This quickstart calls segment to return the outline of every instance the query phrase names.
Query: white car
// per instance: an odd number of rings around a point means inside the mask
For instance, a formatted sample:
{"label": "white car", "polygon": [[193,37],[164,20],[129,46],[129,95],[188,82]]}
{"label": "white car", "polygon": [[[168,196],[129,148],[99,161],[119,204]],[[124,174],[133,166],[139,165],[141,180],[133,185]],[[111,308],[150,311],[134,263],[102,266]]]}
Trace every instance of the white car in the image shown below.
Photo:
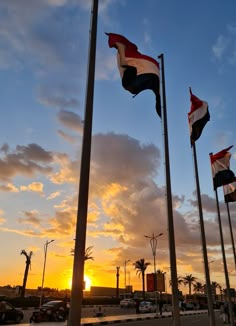
{"label": "white car", "polygon": [[139,312],[142,313],[151,313],[156,312],[156,306],[151,302],[147,301],[144,301],[140,302],[139,308]]}
{"label": "white car", "polygon": [[122,308],[126,308],[135,307],[136,305],[136,304],[135,300],[128,298],[126,298],[120,301],[120,307]]}

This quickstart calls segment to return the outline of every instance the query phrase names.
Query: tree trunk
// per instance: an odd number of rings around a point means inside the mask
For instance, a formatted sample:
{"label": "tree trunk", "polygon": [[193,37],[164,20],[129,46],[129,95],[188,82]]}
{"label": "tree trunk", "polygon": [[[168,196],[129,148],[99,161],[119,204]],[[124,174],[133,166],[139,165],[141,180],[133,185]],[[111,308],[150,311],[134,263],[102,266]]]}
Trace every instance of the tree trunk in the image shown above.
{"label": "tree trunk", "polygon": [[26,260],[26,264],[24,276],[23,283],[21,291],[21,297],[24,298],[25,294],[25,290],[27,281],[29,268],[30,264],[30,260],[29,262],[27,261]]}
{"label": "tree trunk", "polygon": [[146,274],[142,273],[142,278],[143,292],[143,298],[145,301],[145,275]]}

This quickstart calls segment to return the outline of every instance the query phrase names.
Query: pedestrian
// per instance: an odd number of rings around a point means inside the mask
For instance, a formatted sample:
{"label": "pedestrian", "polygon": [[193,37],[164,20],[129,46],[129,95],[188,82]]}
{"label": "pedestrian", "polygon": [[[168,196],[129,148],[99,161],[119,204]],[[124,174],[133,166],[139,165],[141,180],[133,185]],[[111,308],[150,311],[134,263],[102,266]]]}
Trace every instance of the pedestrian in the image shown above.
{"label": "pedestrian", "polygon": [[163,302],[161,300],[159,303],[159,311],[161,317],[162,315]]}
{"label": "pedestrian", "polygon": [[235,322],[235,326],[236,324],[236,303],[234,303],[233,306],[233,311]]}
{"label": "pedestrian", "polygon": [[6,306],[6,302],[5,301],[1,301],[3,302],[0,302],[0,312],[2,313],[1,320],[4,324],[5,318]]}
{"label": "pedestrian", "polygon": [[230,319],[229,308],[228,302],[226,302],[224,303],[223,314],[223,318],[224,324],[226,324],[230,323]]}

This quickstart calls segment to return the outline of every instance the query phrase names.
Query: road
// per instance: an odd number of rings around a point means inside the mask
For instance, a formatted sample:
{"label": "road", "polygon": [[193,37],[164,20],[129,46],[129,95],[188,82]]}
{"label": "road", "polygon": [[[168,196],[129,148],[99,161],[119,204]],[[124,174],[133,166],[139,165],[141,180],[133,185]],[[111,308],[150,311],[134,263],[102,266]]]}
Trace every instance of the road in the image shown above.
{"label": "road", "polygon": [[[161,319],[154,319],[150,320],[136,321],[121,323],[118,324],[121,326],[158,326],[173,326],[173,320],[170,318],[163,318]],[[181,317],[181,326],[209,326],[210,324],[207,314],[201,314],[197,315],[193,315],[185,316]],[[216,326],[223,326],[224,324],[222,320],[219,315],[219,311],[215,314],[216,318]],[[114,326],[114,324],[106,324],[107,326],[112,325]]]}
{"label": "road", "polygon": [[[186,316],[181,317],[181,326],[209,326],[210,324],[207,314],[199,314]],[[158,326],[173,326],[173,322],[171,318],[160,318],[152,320],[152,319],[148,320],[138,321],[132,321],[132,326],[156,326],[158,323]],[[121,308],[118,306],[109,306],[104,307],[107,316],[111,316],[126,315],[135,314],[135,308]],[[82,307],[82,317],[94,317],[94,307]],[[22,322],[26,324],[29,323],[30,317],[35,309],[31,308],[24,311],[24,318]],[[215,313],[216,319],[216,326],[222,326],[223,322],[218,312]],[[128,325],[130,326],[130,322],[120,322],[119,324],[124,326]]]}
{"label": "road", "polygon": [[[110,316],[123,315],[131,314],[135,314],[135,308],[121,308],[118,306],[108,306],[104,307],[106,315]],[[83,307],[82,310],[82,317],[94,317],[94,307]],[[29,321],[33,311],[37,311],[37,309],[31,308],[30,308],[26,310],[23,310],[24,314],[24,318],[22,322],[23,323],[29,323]]]}

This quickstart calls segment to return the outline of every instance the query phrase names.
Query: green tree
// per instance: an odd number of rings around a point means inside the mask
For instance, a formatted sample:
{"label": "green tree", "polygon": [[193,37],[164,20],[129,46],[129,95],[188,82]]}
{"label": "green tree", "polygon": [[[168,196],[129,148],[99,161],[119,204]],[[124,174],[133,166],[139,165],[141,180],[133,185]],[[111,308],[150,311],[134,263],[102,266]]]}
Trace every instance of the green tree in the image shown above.
{"label": "green tree", "polygon": [[21,291],[21,297],[24,297],[25,293],[26,286],[28,275],[29,270],[31,263],[31,258],[33,254],[33,253],[31,250],[29,254],[24,250],[22,250],[21,253],[22,256],[23,254],[26,258],[26,260],[25,265],[26,263],[24,275],[22,288]]}
{"label": "green tree", "polygon": [[133,264],[136,270],[136,274],[140,277],[141,275],[142,279],[142,285],[143,299],[145,299],[145,272],[147,268],[150,264],[150,262],[145,262],[145,259],[143,258],[139,260],[138,260]]}
{"label": "green tree", "polygon": [[183,278],[183,283],[184,285],[188,285],[189,289],[189,295],[191,295],[191,292],[192,284],[198,279],[191,274],[189,274],[184,277]]}

